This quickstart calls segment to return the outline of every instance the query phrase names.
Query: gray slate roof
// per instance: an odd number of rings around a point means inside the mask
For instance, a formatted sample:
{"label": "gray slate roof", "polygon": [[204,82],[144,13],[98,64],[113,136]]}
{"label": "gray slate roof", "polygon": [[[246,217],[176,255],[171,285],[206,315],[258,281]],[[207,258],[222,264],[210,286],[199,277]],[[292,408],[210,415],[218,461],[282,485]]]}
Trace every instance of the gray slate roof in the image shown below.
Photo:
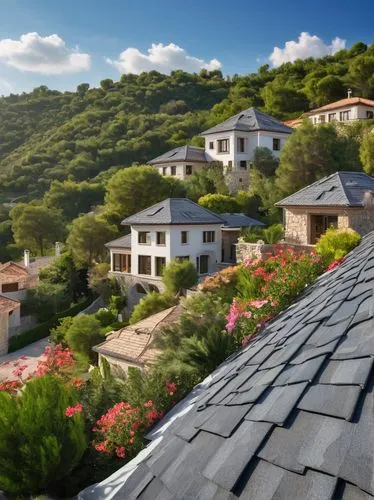
{"label": "gray slate roof", "polygon": [[206,135],[235,130],[250,132],[261,130],[282,133],[291,134],[293,130],[276,119],[264,113],[263,113],[252,107],[245,110],[217,125],[203,132],[201,135]]}
{"label": "gray slate roof", "polygon": [[104,245],[108,248],[131,248],[131,233],[128,234],[121,237],[111,241]]}
{"label": "gray slate roof", "polygon": [[314,183],[306,187],[284,199],[276,203],[276,206],[341,206],[362,207],[365,193],[374,191],[374,179],[363,172],[345,172],[337,172]]}
{"label": "gray slate roof", "polygon": [[219,215],[224,221],[224,228],[238,228],[256,226],[264,226],[266,225],[262,222],[253,218],[249,217],[244,214],[240,213],[224,213]]}
{"label": "gray slate roof", "polygon": [[150,225],[154,224],[161,225],[182,225],[211,224],[223,224],[223,219],[217,215],[186,198],[169,198],[123,220],[121,224],[126,225]]}
{"label": "gray slate roof", "polygon": [[185,145],[171,150],[157,157],[152,160],[148,161],[148,164],[152,165],[168,163],[173,163],[185,161],[196,162],[201,162],[206,163],[207,161],[204,148],[197,147],[188,145]]}
{"label": "gray slate roof", "polygon": [[249,346],[228,359],[184,400],[171,411],[148,436],[152,442],[141,454],[99,485],[88,488],[80,495],[81,499],[145,499],[256,500],[368,500],[374,498],[374,376],[373,367],[374,345],[374,232],[365,237],[359,247],[354,250],[339,267],[323,276],[305,291],[297,302],[273,321]]}

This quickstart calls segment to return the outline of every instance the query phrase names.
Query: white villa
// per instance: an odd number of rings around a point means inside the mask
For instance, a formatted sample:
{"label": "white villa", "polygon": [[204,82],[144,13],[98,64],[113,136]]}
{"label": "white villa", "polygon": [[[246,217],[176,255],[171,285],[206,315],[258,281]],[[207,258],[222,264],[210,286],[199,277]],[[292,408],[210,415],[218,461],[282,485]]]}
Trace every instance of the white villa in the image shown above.
{"label": "white villa", "polygon": [[369,119],[374,119],[374,101],[359,97],[350,97],[350,92],[348,92],[348,97],[315,109],[310,111],[305,114],[313,124],[327,123],[335,121],[340,122],[346,122]]}
{"label": "white villa", "polygon": [[128,305],[130,309],[140,300],[141,296],[151,290],[162,291],[164,287],[162,280],[162,270],[172,260],[188,260],[194,263],[200,276],[214,273],[217,269],[217,265],[224,261],[228,263],[232,262],[234,258],[233,246],[236,242],[242,227],[261,226],[261,222],[241,214],[223,214],[218,215],[200,206],[188,199],[176,198],[169,198],[125,219],[122,224],[131,226],[131,233],[106,244],[110,252],[111,269],[110,274],[116,277],[128,296]]}
{"label": "white villa", "polygon": [[292,133],[292,129],[281,122],[253,108],[249,108],[200,134],[205,138],[205,148],[199,148],[191,146],[183,146],[172,150],[148,162],[151,165],[156,167],[161,175],[172,175],[184,180],[195,171],[202,168],[210,162],[215,161],[221,161],[228,177],[228,184],[232,192],[248,188],[248,172],[251,165],[256,147],[267,147],[273,152],[275,156],[279,156],[281,150],[288,137]]}

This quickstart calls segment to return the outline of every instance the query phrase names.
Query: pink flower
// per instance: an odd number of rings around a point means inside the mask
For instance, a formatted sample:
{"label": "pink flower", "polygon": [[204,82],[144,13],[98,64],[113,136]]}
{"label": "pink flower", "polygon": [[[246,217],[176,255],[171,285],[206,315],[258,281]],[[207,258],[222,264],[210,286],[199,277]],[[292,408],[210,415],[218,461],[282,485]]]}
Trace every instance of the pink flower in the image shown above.
{"label": "pink flower", "polygon": [[83,409],[82,404],[79,403],[75,406],[74,406],[66,408],[65,415],[70,418],[71,417],[75,414],[77,413],[81,413]]}
{"label": "pink flower", "polygon": [[117,447],[116,450],[116,454],[118,458],[125,458],[125,449],[122,445],[121,447]]}
{"label": "pink flower", "polygon": [[254,308],[259,309],[261,308],[269,302],[268,300],[253,300],[249,302],[248,301],[248,306],[251,307],[256,307]]}
{"label": "pink flower", "polygon": [[326,271],[330,271],[334,269],[340,265],[344,260],[344,257],[338,259],[333,262],[327,267]]}
{"label": "pink flower", "polygon": [[166,386],[167,386],[167,390],[170,396],[173,396],[177,389],[176,385],[173,383],[167,383]]}
{"label": "pink flower", "polygon": [[20,365],[16,364],[14,365],[18,367],[16,369],[12,371],[12,373],[14,376],[21,377],[23,373],[28,367],[28,365]]}

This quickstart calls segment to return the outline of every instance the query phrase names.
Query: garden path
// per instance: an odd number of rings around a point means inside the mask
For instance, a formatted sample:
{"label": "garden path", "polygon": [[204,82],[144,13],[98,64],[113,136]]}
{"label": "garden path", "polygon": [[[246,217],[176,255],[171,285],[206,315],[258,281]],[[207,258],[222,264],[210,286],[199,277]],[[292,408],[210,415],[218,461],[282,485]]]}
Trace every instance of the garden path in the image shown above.
{"label": "garden path", "polygon": [[24,379],[29,374],[35,371],[39,360],[42,359],[44,350],[48,343],[48,337],[43,339],[42,339],[12,353],[0,356],[0,381],[7,380],[14,380],[18,378],[11,373],[15,370],[14,362],[21,357],[26,359],[22,359],[21,363],[27,366],[22,376]]}

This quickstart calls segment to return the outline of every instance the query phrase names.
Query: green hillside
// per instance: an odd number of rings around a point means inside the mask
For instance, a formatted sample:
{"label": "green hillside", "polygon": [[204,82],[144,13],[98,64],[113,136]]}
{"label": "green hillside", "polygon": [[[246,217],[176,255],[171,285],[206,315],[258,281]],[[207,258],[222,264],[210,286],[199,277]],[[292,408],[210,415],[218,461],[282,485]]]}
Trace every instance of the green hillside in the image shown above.
{"label": "green hillside", "polygon": [[91,180],[113,167],[126,166],[136,162],[143,163],[166,150],[191,141],[195,144],[201,144],[198,134],[203,130],[250,106],[254,106],[280,119],[298,117],[303,111],[346,96],[347,88],[352,88],[353,95],[374,98],[374,45],[367,46],[359,41],[350,49],[317,60],[309,59],[286,64],[271,70],[268,65],[260,67],[257,73],[241,76],[223,77],[219,71],[190,74],[176,70],[169,76],[153,72],[136,75],[123,75],[117,83],[107,79],[102,81],[100,88],[89,88],[88,84],[79,85],[76,92],[57,92],[42,86],[29,93],[0,98],[0,197],[27,194],[29,199],[41,196],[55,179]]}

